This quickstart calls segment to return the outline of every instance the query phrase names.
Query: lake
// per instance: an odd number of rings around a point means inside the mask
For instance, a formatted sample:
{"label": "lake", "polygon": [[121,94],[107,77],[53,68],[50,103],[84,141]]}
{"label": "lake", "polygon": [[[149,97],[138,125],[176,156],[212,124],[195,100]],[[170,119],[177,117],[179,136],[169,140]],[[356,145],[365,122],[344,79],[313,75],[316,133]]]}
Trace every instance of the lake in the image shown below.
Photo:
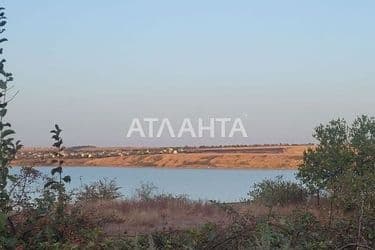
{"label": "lake", "polygon": [[[197,200],[215,200],[223,202],[234,202],[246,198],[248,192],[255,182],[259,182],[264,179],[271,178],[281,175],[287,180],[295,180],[295,170],[279,170],[257,169],[242,170],[236,169],[183,169],[143,167],[139,168],[99,167],[80,167],[64,167],[64,175],[71,175],[72,181],[68,188],[75,188],[79,187],[83,184],[87,184],[102,178],[115,179],[120,189],[121,193],[127,197],[131,197],[137,188],[143,183],[151,183],[158,188],[156,192],[161,193],[177,195],[187,195],[190,199]],[[51,167],[37,167],[42,173],[50,175]],[[17,172],[17,167],[12,170]]]}

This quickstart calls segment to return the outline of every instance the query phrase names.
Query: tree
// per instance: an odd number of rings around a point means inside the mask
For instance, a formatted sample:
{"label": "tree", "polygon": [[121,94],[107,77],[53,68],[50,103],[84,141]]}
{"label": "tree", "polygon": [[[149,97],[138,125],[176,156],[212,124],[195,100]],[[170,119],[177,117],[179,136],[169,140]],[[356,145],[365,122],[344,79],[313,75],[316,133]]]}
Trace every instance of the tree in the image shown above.
{"label": "tree", "polygon": [[319,143],[316,148],[309,149],[304,153],[303,162],[300,167],[297,175],[307,187],[318,194],[323,190],[329,194],[331,203],[330,216],[330,223],[332,219],[332,205],[334,200],[338,202],[345,209],[350,209],[356,217],[357,225],[357,242],[352,244],[359,246],[363,240],[362,233],[364,227],[373,226],[373,220],[375,213],[375,118],[363,115],[355,119],[355,120],[349,128],[345,121],[341,119],[331,121],[328,125],[321,125],[315,129],[314,137],[318,140]]}
{"label": "tree", "polygon": [[329,191],[334,195],[337,190],[336,184],[338,179],[342,176],[349,167],[352,161],[352,153],[348,141],[349,138],[348,133],[349,129],[345,120],[340,119],[330,121],[327,125],[320,124],[315,130],[313,137],[318,141],[318,145],[314,148],[310,148],[304,153],[303,162],[300,166],[297,176],[313,193],[317,194],[318,201],[322,190]]}
{"label": "tree", "polygon": [[352,125],[349,132],[350,140],[350,147],[352,151],[352,164],[339,184],[340,190],[340,196],[343,201],[343,205],[359,210],[363,209],[370,212],[374,206],[375,198],[375,118],[362,115],[355,120]]}
{"label": "tree", "polygon": [[323,190],[333,195],[339,192],[341,197],[345,197],[354,201],[355,197],[364,196],[369,197],[374,194],[373,190],[374,186],[375,158],[375,118],[363,115],[355,119],[351,126],[347,126],[346,122],[342,119],[334,120],[325,125],[318,126],[315,130],[314,136],[318,141],[318,145],[314,148],[310,148],[304,153],[303,162],[300,166],[297,175],[310,190],[318,193]]}

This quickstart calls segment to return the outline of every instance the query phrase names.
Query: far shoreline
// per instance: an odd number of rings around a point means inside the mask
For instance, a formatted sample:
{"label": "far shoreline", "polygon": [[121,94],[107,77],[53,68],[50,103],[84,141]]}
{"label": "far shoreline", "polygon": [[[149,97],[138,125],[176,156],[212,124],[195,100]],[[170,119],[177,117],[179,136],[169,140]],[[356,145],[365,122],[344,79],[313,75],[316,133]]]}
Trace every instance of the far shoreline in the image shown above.
{"label": "far shoreline", "polygon": [[[251,169],[296,170],[303,160],[303,152],[312,145],[299,145],[277,146],[272,146],[254,146],[219,148],[202,148],[178,149],[169,148],[168,150],[159,148],[141,149],[115,149],[95,148],[72,150],[67,150],[63,159],[63,165],[73,167],[79,166],[84,167],[141,168],[149,167],[161,169],[232,169],[246,170]],[[35,150],[23,151],[17,159],[13,161],[13,165],[26,166],[54,166],[56,161],[53,157],[53,151],[46,149],[41,150]]]}
{"label": "far shoreline", "polygon": [[[269,171],[278,170],[297,170],[298,168],[299,167],[293,168],[289,167],[281,168],[259,167],[219,167],[201,166],[197,167],[187,166],[165,166],[161,167],[157,166],[126,166],[106,165],[65,165],[62,167],[67,168],[115,168],[122,169],[120,168],[129,169],[150,169],[167,170],[171,169],[172,170],[247,170],[251,171],[258,170],[271,170]],[[42,168],[50,168],[57,167],[57,165],[40,165],[28,166],[16,165],[12,167],[19,167]]]}

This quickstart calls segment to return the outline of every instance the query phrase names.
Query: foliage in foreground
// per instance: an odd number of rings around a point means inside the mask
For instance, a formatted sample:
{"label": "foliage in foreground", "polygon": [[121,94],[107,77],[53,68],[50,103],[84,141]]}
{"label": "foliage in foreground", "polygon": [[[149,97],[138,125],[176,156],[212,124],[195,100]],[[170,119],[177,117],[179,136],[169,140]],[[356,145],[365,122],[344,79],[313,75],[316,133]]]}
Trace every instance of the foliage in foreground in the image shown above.
{"label": "foliage in foreground", "polygon": [[253,188],[249,193],[252,202],[257,202],[265,205],[270,208],[277,206],[284,206],[290,204],[300,204],[305,202],[307,198],[307,193],[306,189],[297,183],[290,181],[284,180],[282,176],[277,176],[276,179],[267,179],[255,184]]}
{"label": "foliage in foreground", "polygon": [[363,235],[366,228],[365,224],[370,224],[371,234],[371,240],[374,240],[375,196],[375,118],[363,115],[357,118],[350,126],[342,119],[333,120],[326,125],[321,125],[316,128],[314,136],[319,143],[316,147],[310,149],[304,153],[304,159],[298,171],[298,176],[303,183],[308,187],[312,194],[316,194],[319,203],[320,192],[324,192],[330,200],[330,224],[333,220],[339,210],[350,213],[357,228],[356,239],[355,244],[359,245],[367,240]]}

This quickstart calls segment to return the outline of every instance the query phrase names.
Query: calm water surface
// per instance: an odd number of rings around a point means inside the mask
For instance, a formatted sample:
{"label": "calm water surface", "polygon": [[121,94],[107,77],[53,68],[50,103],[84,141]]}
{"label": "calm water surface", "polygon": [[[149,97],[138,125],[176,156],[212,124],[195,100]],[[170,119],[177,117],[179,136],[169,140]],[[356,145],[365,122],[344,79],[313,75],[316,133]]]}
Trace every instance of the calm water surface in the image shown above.
{"label": "calm water surface", "polygon": [[[121,188],[120,190],[125,196],[129,197],[133,195],[136,189],[143,183],[151,183],[158,187],[157,193],[164,193],[178,195],[186,195],[190,198],[196,200],[215,200],[225,202],[231,202],[238,201],[244,198],[254,183],[258,182],[264,179],[271,178],[281,175],[287,180],[295,180],[295,170],[273,170],[259,169],[247,170],[225,169],[164,169],[148,167],[137,168],[99,167],[64,167],[64,174],[72,176],[72,181],[69,187],[74,188],[80,187],[83,184],[87,184],[105,177],[111,179],[115,179],[117,183]],[[37,169],[46,174],[50,174],[51,167],[38,167]]]}

